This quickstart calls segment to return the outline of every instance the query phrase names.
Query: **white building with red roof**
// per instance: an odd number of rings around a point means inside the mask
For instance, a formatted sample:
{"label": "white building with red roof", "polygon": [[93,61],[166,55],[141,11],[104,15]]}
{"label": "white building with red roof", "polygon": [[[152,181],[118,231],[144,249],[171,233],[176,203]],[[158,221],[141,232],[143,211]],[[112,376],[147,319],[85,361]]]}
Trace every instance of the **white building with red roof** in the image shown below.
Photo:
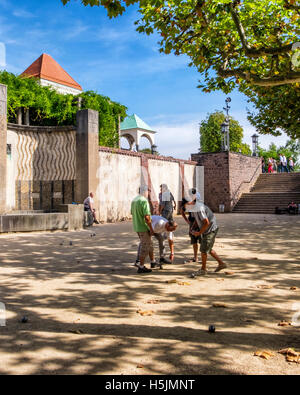
{"label": "white building with red roof", "polygon": [[37,78],[42,86],[49,86],[55,89],[58,93],[78,95],[83,91],[81,86],[48,54],[42,54],[39,58],[32,63],[20,76],[32,77]]}

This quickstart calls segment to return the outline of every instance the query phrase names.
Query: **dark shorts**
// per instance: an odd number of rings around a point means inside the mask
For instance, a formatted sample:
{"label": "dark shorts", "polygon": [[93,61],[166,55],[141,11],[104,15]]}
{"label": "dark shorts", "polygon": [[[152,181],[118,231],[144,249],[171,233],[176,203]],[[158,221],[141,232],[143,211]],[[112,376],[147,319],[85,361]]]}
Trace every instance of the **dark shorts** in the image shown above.
{"label": "dark shorts", "polygon": [[200,230],[197,225],[196,227],[194,221],[194,220],[190,218],[189,217],[190,225],[190,230],[189,234],[191,241],[191,245],[194,245],[198,243],[198,242],[201,243],[201,235],[199,236],[195,236],[191,234],[191,232],[192,230],[198,232]]}
{"label": "dark shorts", "polygon": [[198,243],[198,241],[200,245],[201,242],[201,236],[197,236],[197,237],[193,235],[190,234],[191,244],[192,245],[194,245]]}
{"label": "dark shorts", "polygon": [[218,229],[216,229],[216,230],[209,233],[201,236],[201,240],[200,249],[201,253],[210,253],[213,248],[215,241],[216,236],[218,232]]}
{"label": "dark shorts", "polygon": [[169,221],[173,221],[173,211],[165,211],[163,210],[161,214],[161,216],[168,220]]}

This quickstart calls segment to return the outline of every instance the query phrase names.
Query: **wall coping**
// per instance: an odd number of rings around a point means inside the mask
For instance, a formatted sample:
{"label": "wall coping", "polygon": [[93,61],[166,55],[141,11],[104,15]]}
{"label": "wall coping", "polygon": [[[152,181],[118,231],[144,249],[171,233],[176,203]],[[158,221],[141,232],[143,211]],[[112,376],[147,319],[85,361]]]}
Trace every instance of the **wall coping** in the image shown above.
{"label": "wall coping", "polygon": [[258,156],[246,155],[241,153],[229,151],[222,151],[218,152],[202,152],[191,154],[193,156],[191,157],[196,156],[213,155],[232,155],[236,155],[249,158],[258,159],[262,159]]}
{"label": "wall coping", "polygon": [[10,123],[7,124],[7,129],[11,131],[22,132],[46,132],[50,133],[55,132],[69,132],[76,131],[76,127],[71,125],[61,126],[39,126],[25,125],[21,125]]}
{"label": "wall coping", "polygon": [[161,156],[143,153],[136,152],[114,148],[100,146],[99,148],[99,152],[103,152],[117,154],[123,155],[127,156],[140,157],[140,158],[145,157],[149,159],[158,160],[169,162],[179,163],[193,165],[197,166],[197,161],[195,161],[179,159],[171,157]]}

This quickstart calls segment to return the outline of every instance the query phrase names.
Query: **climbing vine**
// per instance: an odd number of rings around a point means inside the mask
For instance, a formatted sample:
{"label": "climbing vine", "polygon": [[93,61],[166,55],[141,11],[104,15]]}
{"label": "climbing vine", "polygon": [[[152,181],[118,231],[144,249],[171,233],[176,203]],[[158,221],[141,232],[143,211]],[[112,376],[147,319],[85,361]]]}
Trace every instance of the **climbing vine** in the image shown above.
{"label": "climbing vine", "polygon": [[40,86],[36,79],[20,77],[6,71],[0,71],[0,83],[7,85],[8,89],[8,122],[17,123],[18,108],[29,109],[30,115],[30,124],[36,126],[47,126],[72,125],[76,123],[76,114],[78,110],[78,98],[81,97],[81,109],[90,109],[99,111],[99,144],[103,146],[114,147],[118,146],[118,129],[119,117],[121,121],[126,117],[126,112],[127,108],[123,105],[112,101],[107,97],[101,95],[93,91],[87,91],[76,96],[69,94],[64,95],[57,93],[53,88]]}

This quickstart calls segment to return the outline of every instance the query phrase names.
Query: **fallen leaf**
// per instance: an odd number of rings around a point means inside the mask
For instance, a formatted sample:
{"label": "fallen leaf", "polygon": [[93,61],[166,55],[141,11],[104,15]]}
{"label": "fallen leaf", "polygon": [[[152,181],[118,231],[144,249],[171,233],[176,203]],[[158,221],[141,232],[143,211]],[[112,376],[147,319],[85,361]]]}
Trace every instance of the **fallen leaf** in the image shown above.
{"label": "fallen leaf", "polygon": [[267,360],[274,356],[274,353],[271,352],[267,350],[259,350],[254,353],[254,356],[257,356]]}
{"label": "fallen leaf", "polygon": [[241,319],[242,322],[251,323],[256,322],[252,319],[242,318]]}
{"label": "fallen leaf", "polygon": [[282,326],[283,327],[292,325],[290,324],[292,323],[284,320],[283,320],[279,323],[278,322],[278,326]]}
{"label": "fallen leaf", "polygon": [[234,275],[235,273],[236,272],[230,271],[225,271],[225,275]]}
{"label": "fallen leaf", "polygon": [[300,364],[300,354],[297,356],[293,356],[287,355],[286,358],[287,362],[293,362],[299,364]]}
{"label": "fallen leaf", "polygon": [[177,281],[177,284],[182,286],[187,285],[192,285],[188,282]]}
{"label": "fallen leaf", "polygon": [[159,304],[160,302],[160,300],[154,299],[146,301],[147,304]]}
{"label": "fallen leaf", "polygon": [[165,282],[169,284],[176,283],[177,283],[177,280],[175,279],[171,279],[173,280],[168,280]]}
{"label": "fallen leaf", "polygon": [[294,286],[290,287],[290,290],[294,290],[292,291],[298,290],[298,288]]}
{"label": "fallen leaf", "polygon": [[85,333],[81,330],[79,329],[77,330],[69,330],[70,333],[77,334],[81,334]]}
{"label": "fallen leaf", "polygon": [[212,306],[216,308],[228,308],[229,306],[227,304],[223,303],[216,302],[215,304],[214,302]]}
{"label": "fallen leaf", "polygon": [[139,364],[137,366],[138,369],[143,369],[145,367],[143,365]]}
{"label": "fallen leaf", "polygon": [[224,278],[216,278],[216,281],[220,282],[225,281]]}
{"label": "fallen leaf", "polygon": [[295,348],[284,348],[286,349],[282,349],[277,352],[284,355],[294,356],[298,356],[300,353],[297,352],[293,349]]}
{"label": "fallen leaf", "polygon": [[263,285],[258,285],[257,288],[264,289],[271,289],[274,287],[272,285],[268,285],[262,284]]}
{"label": "fallen leaf", "polygon": [[154,313],[154,311],[150,310],[144,311],[140,310],[136,310],[138,311],[136,312],[142,316],[152,316]]}

